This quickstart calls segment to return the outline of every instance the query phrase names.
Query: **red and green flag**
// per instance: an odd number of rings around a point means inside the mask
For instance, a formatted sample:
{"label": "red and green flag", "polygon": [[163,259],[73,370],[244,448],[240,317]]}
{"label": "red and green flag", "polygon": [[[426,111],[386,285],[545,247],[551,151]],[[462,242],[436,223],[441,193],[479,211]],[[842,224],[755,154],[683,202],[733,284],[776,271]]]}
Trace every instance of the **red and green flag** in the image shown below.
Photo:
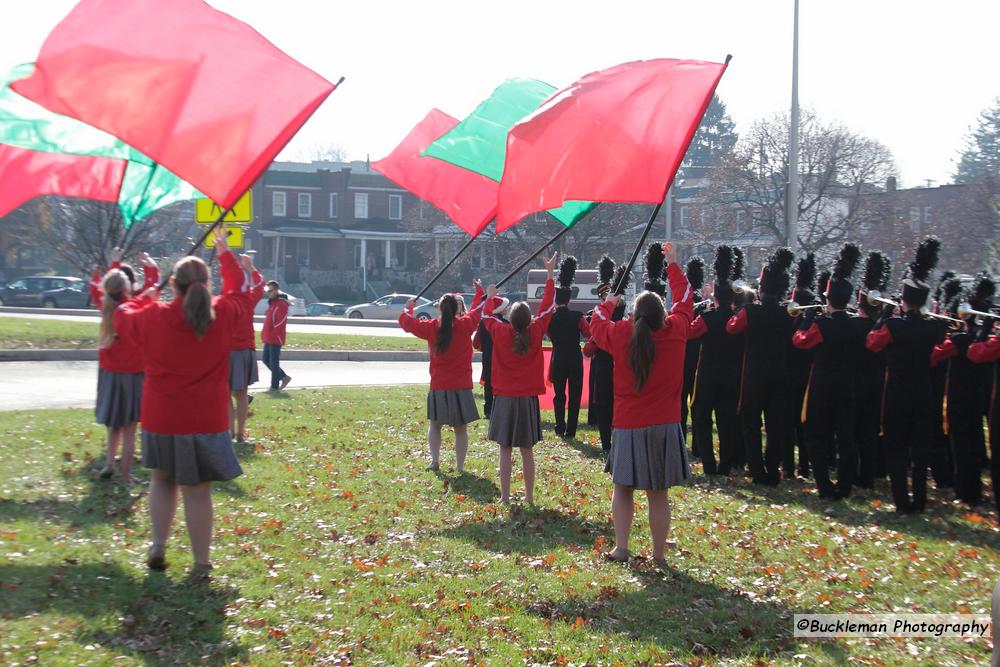
{"label": "red and green flag", "polygon": [[[508,132],[517,123],[531,114],[555,92],[556,88],[544,82],[528,79],[510,79],[503,83],[467,117],[451,130],[430,144],[422,155],[445,161],[499,182],[503,176]],[[593,207],[593,203],[586,201],[562,202],[558,206],[550,207],[549,213],[565,226],[572,226]]]}
{"label": "red and green flag", "polygon": [[550,98],[530,116],[514,126],[507,135],[505,161],[500,188],[497,221],[498,232],[511,227],[527,215],[578,200],[656,204],[662,202],[727,64],[686,60],[660,59],[627,63],[589,74]]}
{"label": "red and green flag", "polygon": [[[125,166],[116,200],[122,213],[125,227],[172,203],[203,197],[198,190],[146,156],[108,133],[69,117],[54,113],[13,91],[9,86],[13,81],[30,76],[35,68],[31,63],[15,67],[0,83],[0,143],[33,151],[124,160]],[[0,184],[6,195],[13,198],[16,181],[4,180]],[[82,178],[86,178],[85,172],[78,172]],[[6,170],[1,162],[0,173]],[[76,192],[86,185],[77,185]]]}
{"label": "red and green flag", "polygon": [[372,164],[373,168],[416,196],[437,206],[459,227],[472,237],[476,236],[495,218],[498,183],[487,177],[445,161],[421,156],[425,149],[435,140],[456,126],[458,120],[437,109],[432,109],[387,157]]}
{"label": "red and green flag", "polygon": [[113,202],[117,201],[126,166],[125,160],[88,156],[72,155],[34,151],[0,143],[0,217],[4,216],[34,197],[45,195],[57,195],[69,197],[80,197],[100,201]]}
{"label": "red and green flag", "polygon": [[14,91],[59,114],[69,116],[112,134],[200,190],[222,207],[232,207],[332,91],[334,85],[276,48],[250,26],[197,0],[81,0],[45,41],[31,76],[11,85]]}

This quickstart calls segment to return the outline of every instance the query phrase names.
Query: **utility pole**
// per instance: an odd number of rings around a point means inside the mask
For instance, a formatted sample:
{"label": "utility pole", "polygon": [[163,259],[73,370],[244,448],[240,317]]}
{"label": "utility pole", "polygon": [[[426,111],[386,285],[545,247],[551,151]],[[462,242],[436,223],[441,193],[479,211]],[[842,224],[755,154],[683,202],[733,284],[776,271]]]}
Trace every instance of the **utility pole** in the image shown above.
{"label": "utility pole", "polygon": [[799,122],[798,75],[798,50],[799,0],[794,0],[793,46],[792,67],[792,88],[790,118],[788,173],[786,195],[786,209],[785,230],[786,242],[793,252],[797,251],[798,206],[800,185],[799,180]]}

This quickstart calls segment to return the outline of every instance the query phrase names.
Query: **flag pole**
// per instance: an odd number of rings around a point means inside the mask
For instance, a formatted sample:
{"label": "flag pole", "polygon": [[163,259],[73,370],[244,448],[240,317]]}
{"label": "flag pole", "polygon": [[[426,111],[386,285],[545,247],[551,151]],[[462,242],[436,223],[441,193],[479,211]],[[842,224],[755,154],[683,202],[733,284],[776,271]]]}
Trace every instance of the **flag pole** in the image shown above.
{"label": "flag pole", "polygon": [[[193,255],[203,244],[210,234],[222,223],[225,216],[229,214],[233,209],[229,208],[224,210],[204,233],[192,246],[188,252],[184,255],[185,257]],[[172,269],[166,272],[157,289],[162,290],[172,274]]]}
{"label": "flag pole", "polygon": [[479,236],[478,235],[472,235],[469,239],[455,254],[430,280],[415,296],[414,299],[418,299],[426,293],[430,288],[443,274],[473,242]]}
{"label": "flag pole", "polygon": [[572,227],[564,227],[561,231],[550,239],[508,274],[500,281],[496,285],[497,289],[502,286],[553,243],[559,239],[569,231]]}
{"label": "flag pole", "polygon": [[618,283],[614,285],[612,293],[618,295],[624,293],[624,285],[626,281],[626,276],[630,275],[631,271],[638,256],[646,240],[658,214],[663,204],[660,202],[654,208],[648,220],[640,239],[636,245],[625,269]]}

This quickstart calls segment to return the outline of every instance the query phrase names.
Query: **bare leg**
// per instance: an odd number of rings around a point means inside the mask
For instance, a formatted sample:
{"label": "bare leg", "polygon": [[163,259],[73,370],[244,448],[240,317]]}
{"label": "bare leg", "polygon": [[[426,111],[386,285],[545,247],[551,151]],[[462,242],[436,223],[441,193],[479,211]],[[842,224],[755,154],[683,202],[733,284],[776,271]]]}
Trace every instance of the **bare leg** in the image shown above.
{"label": "bare leg", "polygon": [[440,422],[430,420],[428,428],[428,443],[431,460],[431,468],[437,470],[440,465],[440,457],[441,435],[442,426]]}
{"label": "bare leg", "polygon": [[183,494],[185,510],[185,518],[195,563],[200,564],[210,564],[209,553],[212,538],[213,522],[213,509],[211,493],[211,482],[204,482],[197,485],[185,485],[181,486]]}
{"label": "bare leg", "polygon": [[134,458],[137,424],[136,421],[121,428],[122,449],[121,466],[121,474],[126,483],[130,480],[131,470]]}
{"label": "bare leg", "polygon": [[122,429],[119,427],[107,427],[107,437],[106,460],[104,470],[102,470],[102,476],[110,476],[113,470]]}
{"label": "bare leg", "polygon": [[149,497],[152,527],[152,541],[154,545],[165,545],[169,535],[171,525],[176,511],[178,499],[178,485],[170,479],[160,469],[153,469]]}
{"label": "bare leg", "polygon": [[525,500],[527,504],[531,505],[535,504],[533,498],[535,474],[535,465],[532,448],[520,448],[520,451],[522,460],[525,489]]}
{"label": "bare leg", "polygon": [[234,390],[232,393],[235,403],[235,409],[233,412],[233,437],[240,440],[245,439],[246,432],[245,430],[248,413],[248,389],[242,389],[240,390]]}
{"label": "bare leg", "polygon": [[650,529],[653,546],[653,559],[663,559],[666,537],[669,530],[669,499],[667,490],[659,490],[657,491],[646,491]]}
{"label": "bare leg", "polygon": [[512,458],[513,448],[500,446],[499,448],[500,470],[501,503],[506,504],[510,502],[510,493],[512,466]]}
{"label": "bare leg", "polygon": [[615,533],[616,543],[615,551],[621,554],[627,553],[631,528],[634,512],[633,488],[615,483],[612,498],[612,516]]}
{"label": "bare leg", "polygon": [[459,474],[463,473],[468,447],[468,434],[467,425],[454,426],[455,434],[456,469]]}

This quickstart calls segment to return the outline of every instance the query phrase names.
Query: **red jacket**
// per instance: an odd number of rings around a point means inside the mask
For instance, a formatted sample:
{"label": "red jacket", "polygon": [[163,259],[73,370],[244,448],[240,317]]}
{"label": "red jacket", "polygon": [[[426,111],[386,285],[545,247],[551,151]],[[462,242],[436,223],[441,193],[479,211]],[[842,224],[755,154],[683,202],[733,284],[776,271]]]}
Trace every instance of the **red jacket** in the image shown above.
{"label": "red jacket", "polygon": [[162,434],[204,434],[228,431],[230,427],[229,408],[229,355],[234,334],[250,310],[249,293],[240,290],[245,275],[230,251],[219,256],[223,279],[223,294],[213,299],[216,318],[199,340],[184,318],[182,297],[178,295],[172,302],[151,302],[144,305],[126,303],[119,307],[114,321],[116,332],[122,339],[142,346],[146,363],[141,410],[141,420],[144,431]]}
{"label": "red jacket", "polygon": [[[544,361],[542,351],[542,340],[547,330],[554,308],[554,281],[550,279],[546,283],[542,299],[539,305],[537,315],[529,325],[530,343],[529,352],[525,355],[516,355],[513,350],[513,341],[514,331],[511,325],[492,315],[486,315],[482,320],[493,341],[491,381],[494,394],[509,397],[521,397],[545,394]],[[501,297],[494,297],[485,306],[486,312],[493,313],[502,302]]]}
{"label": "red jacket", "polygon": [[[126,374],[142,373],[144,369],[144,362],[140,345],[132,342],[123,340],[116,336],[109,347],[99,349],[99,367],[110,372]],[[95,271],[88,286],[92,302],[98,310],[102,309],[104,296],[102,285],[103,275]],[[144,283],[140,292],[156,284],[159,278],[159,272],[154,266],[144,268]],[[129,301],[141,305],[150,300],[139,301],[137,296]],[[112,317],[112,327],[114,328],[118,313],[117,309]],[[120,267],[120,262],[114,262],[109,269],[115,269]]]}
{"label": "red jacket", "polygon": [[635,382],[629,359],[629,346],[634,324],[631,319],[614,322],[610,320],[614,308],[607,302],[600,304],[595,310],[590,326],[594,340],[600,348],[609,352],[614,357],[614,404],[613,427],[631,429],[655,425],[679,423],[681,416],[681,397],[685,352],[688,330],[693,318],[693,294],[683,272],[677,263],[671,263],[667,268],[674,304],[663,325],[651,335],[655,345],[654,361],[647,380],[640,391],[635,390]]}
{"label": "red jacket", "polygon": [[412,316],[412,310],[402,312],[398,321],[403,330],[427,341],[430,354],[430,390],[459,390],[472,388],[472,363],[473,349],[471,337],[478,328],[482,312],[482,300],[485,292],[478,288],[468,312],[465,316],[455,318],[453,322],[452,339],[448,349],[442,354],[438,354],[436,347],[437,333],[440,326],[440,318],[424,321]]}
{"label": "red jacket", "polygon": [[267,311],[264,316],[263,326],[261,334],[261,339],[264,344],[269,344],[284,345],[286,338],[286,327],[289,308],[289,302],[282,294],[278,297],[274,299],[269,299]]}
{"label": "red jacket", "polygon": [[264,291],[264,282],[260,272],[254,271],[250,277],[250,283],[246,283],[246,273],[244,273],[244,279],[241,290],[249,294],[250,302],[250,309],[235,332],[231,350],[255,349],[256,336],[254,328],[254,308],[261,299]]}

